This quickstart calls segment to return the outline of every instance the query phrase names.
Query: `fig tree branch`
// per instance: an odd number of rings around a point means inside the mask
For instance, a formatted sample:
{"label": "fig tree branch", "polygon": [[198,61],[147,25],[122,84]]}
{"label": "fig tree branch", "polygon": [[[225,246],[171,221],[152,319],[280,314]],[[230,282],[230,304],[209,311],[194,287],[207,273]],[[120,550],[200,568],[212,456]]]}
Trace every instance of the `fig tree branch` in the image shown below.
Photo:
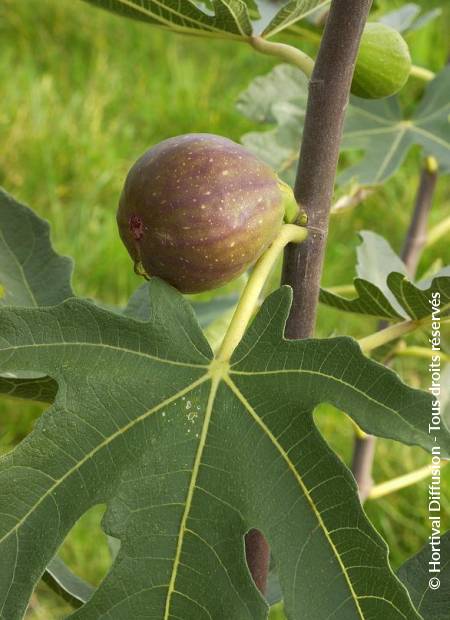
{"label": "fig tree branch", "polygon": [[431,157],[427,157],[422,170],[414,208],[413,214],[402,251],[401,255],[410,276],[414,277],[419,259],[426,242],[427,235],[426,232],[428,217],[431,207],[437,181],[437,163],[435,159]]}
{"label": "fig tree branch", "polygon": [[298,247],[289,244],[285,251],[282,282],[293,287],[294,294],[293,304],[286,328],[286,336],[292,338],[305,338],[311,336],[314,330],[323,262],[334,183],[344,120],[357,53],[361,36],[371,5],[371,0],[333,0],[309,86],[309,94],[295,188],[296,198],[308,217],[308,226],[310,233],[307,240]]}
{"label": "fig tree branch", "polygon": [[[401,255],[410,277],[414,277],[419,259],[423,248],[426,242],[426,230],[428,218],[437,181],[437,162],[429,156],[425,160],[421,175],[412,216]],[[369,495],[373,486],[372,473],[376,439],[372,436],[360,437],[355,434],[352,464],[352,471],[358,484],[360,497],[363,502]],[[380,331],[359,341],[362,350],[367,352],[391,340],[401,336],[417,328],[419,324],[415,321],[408,321],[382,329],[384,323],[380,324]]]}

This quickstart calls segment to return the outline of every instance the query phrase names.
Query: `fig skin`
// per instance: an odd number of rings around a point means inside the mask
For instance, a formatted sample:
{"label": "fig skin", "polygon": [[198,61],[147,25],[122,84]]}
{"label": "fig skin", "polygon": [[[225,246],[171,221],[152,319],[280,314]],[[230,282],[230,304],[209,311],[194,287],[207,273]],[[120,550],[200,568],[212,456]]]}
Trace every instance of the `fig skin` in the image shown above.
{"label": "fig skin", "polygon": [[120,200],[117,216],[120,235],[132,259],[147,275],[160,277],[183,293],[201,292],[221,286],[244,272],[267,248],[275,238],[283,223],[286,198],[276,174],[267,166],[241,146],[228,139],[210,134],[188,134],[164,140],[141,156],[129,171]]}
{"label": "fig skin", "polygon": [[411,68],[411,58],[408,46],[399,32],[383,23],[369,22],[365,27],[362,37],[351,88],[351,93],[362,98],[375,99],[387,97],[399,92],[408,79]]}

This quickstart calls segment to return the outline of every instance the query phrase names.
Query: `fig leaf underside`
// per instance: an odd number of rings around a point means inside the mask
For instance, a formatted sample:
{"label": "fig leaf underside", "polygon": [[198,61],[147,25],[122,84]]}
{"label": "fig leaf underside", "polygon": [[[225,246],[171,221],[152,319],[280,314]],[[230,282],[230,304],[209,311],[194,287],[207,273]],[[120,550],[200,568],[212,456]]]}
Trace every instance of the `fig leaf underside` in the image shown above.
{"label": "fig leaf underside", "polygon": [[180,33],[219,38],[244,39],[254,36],[270,37],[310,14],[317,9],[328,4],[330,0],[289,0],[281,4],[264,0],[254,0],[250,3],[239,0],[212,0],[208,2],[195,2],[188,0],[181,2],[173,0],[95,0],[84,0],[90,4],[110,11],[121,16],[141,21]]}
{"label": "fig leaf underside", "polygon": [[[408,277],[405,265],[384,238],[370,231],[361,231],[360,235],[362,242],[357,249],[357,276],[354,280],[355,294],[354,298],[346,298],[323,288],[320,293],[320,301],[326,305],[342,311],[367,315],[391,321],[409,320],[423,320],[431,317],[433,312],[441,318],[447,314],[450,302],[450,266],[444,267],[430,278],[416,283]],[[435,305],[430,302],[437,298]]]}
{"label": "fig leaf underside", "polygon": [[[22,618],[33,589],[48,566],[54,571],[54,556],[77,520],[93,505],[107,504],[102,528],[121,544],[108,576],[71,618],[235,618],[263,619],[268,609],[250,578],[244,556],[243,536],[255,526],[266,534],[276,560],[288,617],[360,618],[383,614],[391,618],[419,618],[406,592],[389,567],[386,546],[362,512],[351,474],[329,447],[314,425],[313,410],[325,401],[350,415],[364,431],[429,449],[433,446],[427,431],[431,396],[405,386],[393,372],[363,356],[357,344],[349,338],[287,342],[282,335],[291,300],[291,290],[284,286],[266,300],[227,367],[216,363],[188,301],[161,280],[150,280],[148,321],[137,320],[102,308],[90,301],[70,297],[56,306],[24,307],[3,306],[0,310],[0,372],[3,378],[22,372],[36,388],[40,379],[53,382],[52,402],[28,437],[0,461],[0,605],[6,618]],[[443,455],[450,452],[450,435],[444,427],[440,439]],[[0,208],[0,231],[5,232],[3,204]],[[326,589],[317,589],[317,574],[322,575]]]}

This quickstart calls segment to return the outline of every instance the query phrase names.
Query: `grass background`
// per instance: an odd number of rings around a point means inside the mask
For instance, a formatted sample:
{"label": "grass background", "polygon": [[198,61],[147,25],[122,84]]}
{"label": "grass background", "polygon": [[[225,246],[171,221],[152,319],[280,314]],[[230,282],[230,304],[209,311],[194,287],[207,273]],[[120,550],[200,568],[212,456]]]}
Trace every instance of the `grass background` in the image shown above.
{"label": "grass background", "polygon": [[[240,44],[177,36],[99,11],[77,0],[0,0],[0,79],[2,93],[0,109],[0,185],[51,222],[55,248],[75,258],[74,286],[78,294],[122,305],[140,282],[116,233],[115,212],[119,194],[128,168],[147,147],[167,137],[187,132],[221,133],[237,141],[243,133],[255,128],[233,108],[237,96],[255,76],[268,72],[275,62]],[[413,149],[399,173],[363,205],[333,221],[323,277],[324,285],[348,284],[353,277],[357,230],[368,229],[384,235],[398,251],[408,224],[418,180],[420,153]],[[426,542],[429,532],[426,517],[427,481],[365,506],[367,513],[389,544],[394,568]],[[96,507],[83,517],[70,534],[62,549],[62,556],[78,574],[97,584],[111,564],[106,540],[99,528],[103,507]],[[415,63],[439,71],[448,58],[448,8],[445,16],[408,38]],[[421,451],[385,441],[378,442],[374,480],[383,481],[429,462],[429,457]],[[41,408],[16,401],[0,402],[0,450],[8,451],[29,432]],[[346,333],[359,337],[375,329],[375,322],[320,308],[318,334]],[[344,416],[328,409],[318,412],[319,423],[328,440],[348,463],[351,451],[352,431]],[[70,609],[43,585],[38,586],[26,618],[34,620],[62,618]],[[398,362],[396,368],[411,384],[426,386],[426,361]],[[440,179],[430,223],[437,224],[450,209],[447,181]],[[443,239],[425,251],[420,271],[438,259],[450,263],[449,239]],[[402,97],[407,106],[420,95],[423,84],[412,79]],[[450,506],[449,474],[444,472],[444,505]],[[381,10],[403,4],[386,0],[376,3]],[[438,4],[423,0],[420,4],[428,9]],[[414,338],[426,343],[423,334]]]}

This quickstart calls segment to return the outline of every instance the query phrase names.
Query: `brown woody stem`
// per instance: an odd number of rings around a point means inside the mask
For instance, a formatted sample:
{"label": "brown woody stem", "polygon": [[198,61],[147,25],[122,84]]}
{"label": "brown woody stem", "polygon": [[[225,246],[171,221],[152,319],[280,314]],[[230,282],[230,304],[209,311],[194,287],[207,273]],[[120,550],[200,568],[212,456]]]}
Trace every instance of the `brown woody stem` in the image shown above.
{"label": "brown woody stem", "polygon": [[413,214],[401,254],[401,256],[411,277],[415,275],[418,262],[427,238],[426,232],[428,217],[431,207],[437,181],[437,164],[433,158],[428,157],[425,161],[422,171],[416,198]]}
{"label": "brown woody stem", "polygon": [[333,0],[310,82],[307,108],[295,188],[296,198],[308,217],[309,238],[299,247],[289,245],[285,252],[282,282],[292,286],[294,294],[293,304],[286,328],[286,336],[292,338],[309,338],[314,330],[317,306],[333,189],[343,125],[359,42],[371,5],[371,0]]}
{"label": "brown woody stem", "polygon": [[[426,230],[428,217],[431,207],[437,179],[437,166],[434,158],[427,158],[422,170],[413,213],[401,255],[409,275],[414,276],[421,253],[426,241]],[[369,435],[362,437],[355,435],[352,463],[352,471],[358,484],[361,501],[365,501],[369,495],[373,486],[372,473],[376,439]],[[379,326],[380,331],[386,327],[383,321]],[[395,326],[387,329],[395,329]]]}

